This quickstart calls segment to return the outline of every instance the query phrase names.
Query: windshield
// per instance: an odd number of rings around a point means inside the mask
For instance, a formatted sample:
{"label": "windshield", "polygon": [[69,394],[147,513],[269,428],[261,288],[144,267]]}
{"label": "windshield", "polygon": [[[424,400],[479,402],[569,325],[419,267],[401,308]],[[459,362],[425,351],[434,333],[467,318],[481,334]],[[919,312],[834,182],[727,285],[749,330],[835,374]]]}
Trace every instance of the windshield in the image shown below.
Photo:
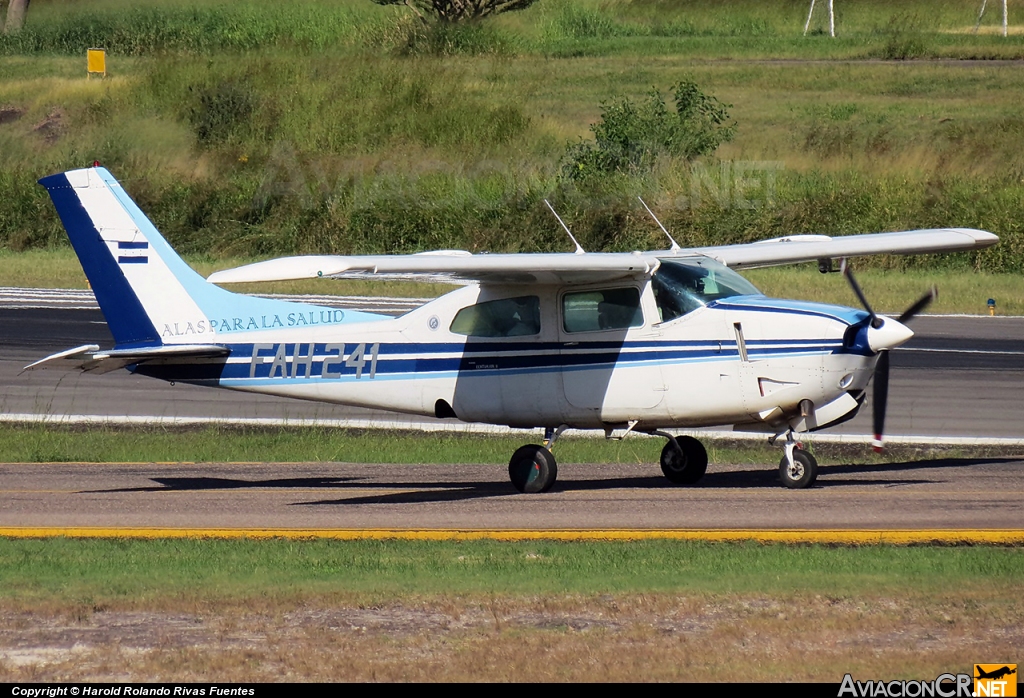
{"label": "windshield", "polygon": [[761,295],[760,291],[742,276],[719,263],[707,258],[688,258],[677,260],[662,260],[659,268],[652,278],[652,286],[662,323],[666,322],[704,306],[713,301],[740,295]]}

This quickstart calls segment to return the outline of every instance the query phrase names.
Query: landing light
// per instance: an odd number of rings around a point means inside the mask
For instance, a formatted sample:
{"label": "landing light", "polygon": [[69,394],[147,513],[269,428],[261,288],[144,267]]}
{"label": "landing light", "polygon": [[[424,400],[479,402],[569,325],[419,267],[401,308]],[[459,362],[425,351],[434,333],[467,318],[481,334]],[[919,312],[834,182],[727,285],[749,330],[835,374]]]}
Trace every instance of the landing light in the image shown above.
{"label": "landing light", "polygon": [[847,374],[842,377],[838,383],[838,387],[845,390],[852,384],[853,380],[853,374]]}

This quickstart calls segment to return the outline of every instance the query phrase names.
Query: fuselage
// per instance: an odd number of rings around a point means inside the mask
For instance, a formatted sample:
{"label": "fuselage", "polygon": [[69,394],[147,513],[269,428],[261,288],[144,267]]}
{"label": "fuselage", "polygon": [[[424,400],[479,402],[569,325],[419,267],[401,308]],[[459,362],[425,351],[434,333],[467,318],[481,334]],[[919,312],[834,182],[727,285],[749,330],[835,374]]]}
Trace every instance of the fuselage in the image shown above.
{"label": "fuselage", "polygon": [[[810,429],[843,416],[858,406],[857,397],[869,380],[876,358],[855,331],[868,315],[850,308],[771,299],[758,295],[739,295],[708,303],[667,320],[650,279],[583,286],[469,286],[448,294],[400,317],[344,324],[318,323],[313,315],[296,327],[283,318],[243,318],[239,330],[207,338],[231,349],[226,359],[146,362],[133,370],[160,378],[317,401],[523,427],[567,424],[579,428],[612,428],[633,423],[636,429],[733,425],[776,429],[799,418],[801,400],[809,400],[816,410],[831,405]],[[636,296],[639,306],[625,314],[615,301]],[[242,330],[254,320],[258,329]]]}

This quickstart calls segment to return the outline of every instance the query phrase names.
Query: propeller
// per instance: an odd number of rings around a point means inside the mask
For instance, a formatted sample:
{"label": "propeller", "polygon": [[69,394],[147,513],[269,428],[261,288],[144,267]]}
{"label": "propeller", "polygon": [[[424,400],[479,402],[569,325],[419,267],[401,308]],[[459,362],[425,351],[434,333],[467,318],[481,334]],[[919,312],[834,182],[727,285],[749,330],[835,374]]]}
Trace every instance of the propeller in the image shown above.
{"label": "propeller", "polygon": [[[904,311],[897,319],[898,326],[891,329],[887,328],[885,319],[876,315],[867,300],[845,259],[841,263],[841,270],[861,304],[870,315],[868,338],[868,345],[879,353],[873,376],[873,424],[874,438],[872,446],[875,452],[882,452],[884,427],[888,396],[890,360],[888,348],[908,339],[907,329],[899,327],[906,324],[925,309],[937,296],[937,288],[933,287]],[[895,335],[899,333],[902,328],[904,340],[892,341],[890,337],[880,335]],[[877,337],[872,337],[871,330],[875,330]],[[879,348],[875,349],[876,342],[871,339],[876,339]]]}

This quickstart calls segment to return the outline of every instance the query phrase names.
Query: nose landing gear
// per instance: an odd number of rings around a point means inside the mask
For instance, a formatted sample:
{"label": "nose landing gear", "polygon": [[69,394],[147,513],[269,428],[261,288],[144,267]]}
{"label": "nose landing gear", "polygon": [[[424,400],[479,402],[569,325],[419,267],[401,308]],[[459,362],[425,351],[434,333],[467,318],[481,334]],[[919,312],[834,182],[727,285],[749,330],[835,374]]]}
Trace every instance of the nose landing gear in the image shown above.
{"label": "nose landing gear", "polygon": [[787,434],[787,440],[784,446],[785,453],[780,462],[779,471],[779,479],[785,487],[791,489],[801,489],[811,487],[816,480],[818,468],[817,462],[813,455],[802,449],[801,445],[795,441],[791,430]]}

